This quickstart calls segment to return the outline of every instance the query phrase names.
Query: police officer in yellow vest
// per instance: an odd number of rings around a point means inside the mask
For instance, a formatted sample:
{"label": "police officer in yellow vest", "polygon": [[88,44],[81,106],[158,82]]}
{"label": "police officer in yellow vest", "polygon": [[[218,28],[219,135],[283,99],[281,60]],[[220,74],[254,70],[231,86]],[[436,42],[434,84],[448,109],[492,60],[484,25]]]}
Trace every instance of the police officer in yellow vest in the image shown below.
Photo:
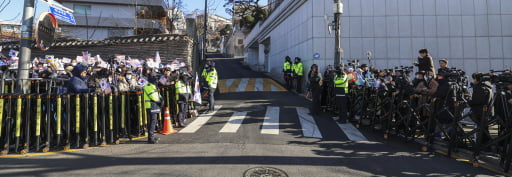
{"label": "police officer in yellow vest", "polygon": [[337,67],[335,72],[336,72],[334,80],[334,90],[336,98],[336,104],[338,105],[339,119],[338,121],[341,123],[347,123],[348,103],[348,84],[349,84],[348,80],[348,76],[344,73],[340,67]]}
{"label": "police officer in yellow vest", "polygon": [[158,143],[159,138],[154,137],[155,127],[156,129],[157,116],[159,112],[160,109],[159,104],[162,100],[160,100],[160,95],[157,89],[156,85],[157,81],[157,77],[152,75],[148,75],[148,82],[144,87],[144,94],[145,106],[148,118],[147,117],[148,143],[153,144],[154,144]]}
{"label": "police officer in yellow vest", "polygon": [[293,72],[291,58],[288,56],[286,56],[285,59],[285,61],[283,65],[284,81],[285,79],[287,89],[291,90],[293,83]]}
{"label": "police officer in yellow vest", "polygon": [[300,58],[298,57],[295,58],[295,62],[292,66],[296,81],[297,85],[296,89],[297,93],[302,93],[302,87],[303,69],[303,65]]}
{"label": "police officer in yellow vest", "polygon": [[183,127],[186,126],[184,121],[188,114],[188,104],[192,97],[192,90],[190,84],[191,81],[193,77],[191,77],[189,73],[182,73],[179,80],[175,83],[176,97],[178,103],[178,107],[179,111],[178,116],[179,127]]}
{"label": "police officer in yellow vest", "polygon": [[217,87],[218,79],[218,77],[217,72],[215,68],[215,64],[213,61],[209,61],[205,66],[204,70],[203,71],[202,76],[207,83],[209,88],[209,110],[206,111],[205,114],[209,112],[210,112],[214,111],[215,103],[214,94]]}

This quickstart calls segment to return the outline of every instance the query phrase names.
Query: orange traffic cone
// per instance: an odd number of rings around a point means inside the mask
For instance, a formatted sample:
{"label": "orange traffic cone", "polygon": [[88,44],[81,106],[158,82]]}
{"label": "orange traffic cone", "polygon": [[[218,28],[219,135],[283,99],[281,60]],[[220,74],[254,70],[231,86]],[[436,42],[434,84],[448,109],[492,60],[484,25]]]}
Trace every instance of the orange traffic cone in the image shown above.
{"label": "orange traffic cone", "polygon": [[164,116],[164,126],[163,131],[159,132],[162,134],[167,135],[172,134],[177,132],[177,130],[174,130],[174,129],[172,125],[169,112],[169,108],[167,107],[165,107]]}

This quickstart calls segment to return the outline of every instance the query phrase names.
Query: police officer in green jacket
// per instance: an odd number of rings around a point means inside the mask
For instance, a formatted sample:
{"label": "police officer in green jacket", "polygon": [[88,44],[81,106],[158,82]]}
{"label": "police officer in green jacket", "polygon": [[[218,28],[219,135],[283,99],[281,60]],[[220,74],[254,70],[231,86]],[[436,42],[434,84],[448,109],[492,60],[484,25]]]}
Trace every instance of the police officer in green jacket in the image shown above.
{"label": "police officer in green jacket", "polygon": [[286,56],[285,59],[285,61],[283,65],[284,81],[285,79],[287,89],[291,90],[293,83],[293,71],[291,59],[289,56]]}
{"label": "police officer in green jacket", "polygon": [[205,114],[209,112],[210,112],[214,111],[215,103],[214,94],[217,87],[218,79],[218,77],[217,72],[215,68],[215,64],[213,61],[209,61],[205,66],[205,68],[203,71],[202,76],[207,83],[209,88],[209,110],[206,111]]}
{"label": "police officer in green jacket", "polygon": [[[145,106],[148,118],[147,119],[148,141],[148,143],[153,144],[159,143],[158,142],[159,138],[155,138],[154,134],[156,126],[158,112],[156,112],[157,109],[161,109],[158,107],[159,103],[163,100],[160,100],[160,96],[156,85],[158,80],[156,76],[150,75],[148,75],[148,82],[144,87],[144,94]],[[156,111],[151,111],[154,110]]]}
{"label": "police officer in green jacket", "polygon": [[297,85],[296,89],[297,93],[302,93],[302,86],[303,70],[304,70],[303,65],[300,58],[298,57],[295,58],[295,62],[292,66],[296,81]]}
{"label": "police officer in green jacket", "polygon": [[342,71],[341,67],[337,67],[335,73],[336,73],[334,79],[334,90],[336,99],[336,103],[338,106],[339,117],[338,121],[341,123],[347,123],[348,114],[348,94],[349,90],[348,85],[348,76]]}
{"label": "police officer in green jacket", "polygon": [[176,97],[179,111],[178,116],[179,127],[183,127],[186,126],[184,121],[188,114],[189,102],[192,98],[192,89],[190,85],[190,83],[193,77],[191,77],[189,73],[182,73],[179,80],[175,83]]}

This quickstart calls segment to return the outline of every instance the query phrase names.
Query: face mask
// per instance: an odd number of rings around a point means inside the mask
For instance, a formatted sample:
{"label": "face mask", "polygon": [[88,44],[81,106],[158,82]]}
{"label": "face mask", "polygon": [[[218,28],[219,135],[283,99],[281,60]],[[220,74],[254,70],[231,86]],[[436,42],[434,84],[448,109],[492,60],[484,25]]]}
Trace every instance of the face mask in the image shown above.
{"label": "face mask", "polygon": [[385,84],[390,84],[390,81],[385,81]]}
{"label": "face mask", "polygon": [[72,63],[72,66],[76,66],[78,64],[76,63]]}

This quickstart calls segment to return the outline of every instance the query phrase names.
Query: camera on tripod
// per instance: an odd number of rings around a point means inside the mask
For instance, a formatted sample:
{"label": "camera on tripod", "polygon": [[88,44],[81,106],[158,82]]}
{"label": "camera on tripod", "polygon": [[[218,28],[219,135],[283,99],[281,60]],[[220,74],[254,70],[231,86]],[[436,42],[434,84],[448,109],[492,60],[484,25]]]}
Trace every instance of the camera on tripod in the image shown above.
{"label": "camera on tripod", "polygon": [[354,68],[357,68],[359,65],[359,60],[355,59],[357,60],[347,60],[348,62],[348,66],[350,66]]}
{"label": "camera on tripod", "polygon": [[402,71],[404,75],[408,76],[409,75],[413,72],[413,66],[398,66],[400,67],[395,67],[395,70],[398,71]]}
{"label": "camera on tripod", "polygon": [[[494,84],[505,83],[512,83],[512,72],[509,70],[490,70],[490,72],[488,73],[481,73],[474,76],[480,78],[481,81],[489,81]],[[494,74],[496,73],[502,73],[500,74]]]}

